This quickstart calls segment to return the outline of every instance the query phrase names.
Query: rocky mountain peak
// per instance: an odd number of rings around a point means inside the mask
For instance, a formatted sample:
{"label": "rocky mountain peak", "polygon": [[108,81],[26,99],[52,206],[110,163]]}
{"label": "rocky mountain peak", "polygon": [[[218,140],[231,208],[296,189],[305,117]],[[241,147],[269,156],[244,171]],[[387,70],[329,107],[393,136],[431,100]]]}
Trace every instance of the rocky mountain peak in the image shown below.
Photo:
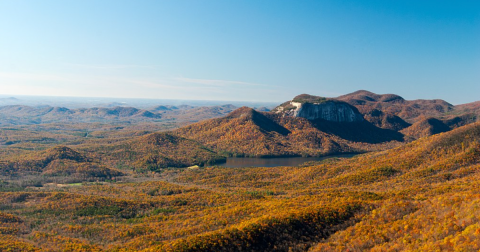
{"label": "rocky mountain peak", "polygon": [[322,119],[324,120],[336,122],[355,122],[364,121],[363,117],[355,107],[345,102],[329,98],[314,96],[306,94],[302,94],[289,101],[282,104],[273,110],[276,114],[283,114],[283,116],[300,117],[312,120]]}

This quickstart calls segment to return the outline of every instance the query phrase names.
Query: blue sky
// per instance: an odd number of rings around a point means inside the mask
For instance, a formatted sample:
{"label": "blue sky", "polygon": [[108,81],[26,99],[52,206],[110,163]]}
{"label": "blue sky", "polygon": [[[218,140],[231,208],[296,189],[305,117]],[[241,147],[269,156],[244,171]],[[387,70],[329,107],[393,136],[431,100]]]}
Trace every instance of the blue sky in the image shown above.
{"label": "blue sky", "polygon": [[355,1],[337,0],[300,1],[268,0],[169,0],[137,1],[81,0],[73,1],[0,0],[0,94],[105,97],[263,101],[284,101],[302,93],[332,97],[362,89],[378,93],[396,93],[408,99],[424,99],[441,98],[455,104],[480,100],[480,1],[360,0]]}

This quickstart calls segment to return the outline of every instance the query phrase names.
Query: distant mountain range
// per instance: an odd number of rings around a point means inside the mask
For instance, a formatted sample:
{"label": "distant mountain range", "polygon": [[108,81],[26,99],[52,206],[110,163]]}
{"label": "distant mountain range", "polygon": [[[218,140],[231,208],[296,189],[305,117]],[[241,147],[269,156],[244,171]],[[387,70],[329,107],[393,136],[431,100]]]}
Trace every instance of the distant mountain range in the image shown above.
{"label": "distant mountain range", "polygon": [[224,116],[236,109],[234,105],[229,104],[221,106],[199,107],[186,105],[174,106],[157,106],[147,109],[140,109],[132,107],[125,107],[121,106],[111,107],[100,107],[88,108],[70,109],[63,107],[55,107],[47,106],[33,107],[21,105],[0,106],[0,126],[38,124],[47,123],[68,122],[72,123],[83,122],[100,122],[102,123],[125,122],[157,121],[161,120],[165,121],[192,122]]}
{"label": "distant mountain range", "polygon": [[304,94],[295,97],[291,100],[280,105],[270,112],[259,112],[247,107],[239,108],[223,118],[208,120],[186,126],[175,131],[178,136],[193,139],[216,151],[225,155],[244,156],[317,156],[336,153],[361,152],[390,148],[415,139],[443,132],[477,121],[480,113],[478,102],[456,106],[442,100],[418,100],[408,101],[397,95],[390,94],[380,95],[363,90],[335,98],[327,98]]}
{"label": "distant mountain range", "polygon": [[237,108],[233,105],[213,106],[207,107],[159,105],[144,109],[118,106],[114,107],[71,109],[60,107],[52,107],[6,106],[0,107],[0,125],[91,122],[116,123],[128,122],[129,123],[171,121],[184,122],[188,125],[166,133],[157,133],[135,137],[108,145],[99,145],[95,142],[85,143],[81,150],[94,156],[99,155],[94,160],[107,160],[112,167],[124,165],[138,169],[158,170],[165,167],[215,163],[223,160],[227,156],[271,157],[276,156],[318,156],[343,153],[358,153],[393,148],[416,139],[447,131],[478,121],[480,113],[480,101],[456,106],[442,100],[406,100],[397,95],[389,94],[381,95],[363,90],[334,98],[321,97],[305,94],[299,95],[269,111],[265,108],[254,109],[246,107]]}
{"label": "distant mountain range", "polygon": [[[350,116],[355,115],[359,118],[359,114],[366,120],[378,127],[399,131],[419,121],[426,120],[429,125],[427,118],[433,117],[438,119],[450,129],[476,121],[480,112],[480,101],[455,106],[445,101],[437,99],[433,100],[406,100],[397,95],[391,94],[380,95],[365,90],[361,90],[334,98],[328,98],[304,94],[295,97],[291,100],[275,108],[276,113],[281,108],[285,108],[285,113],[293,113],[296,108],[294,104],[303,104],[304,108],[312,104],[325,103],[336,106],[347,114],[349,110]],[[117,102],[104,107],[83,108],[71,109],[64,107],[12,105],[0,106],[0,126],[23,124],[36,124],[58,122],[101,122],[105,123],[123,121],[156,121],[160,120],[190,123],[225,116],[239,107],[230,104],[217,106],[165,105],[158,105],[142,109],[125,106]],[[256,110],[260,112],[269,112],[268,108],[259,106]],[[298,115],[308,119],[316,118],[314,114],[310,115]],[[18,98],[0,98],[0,105],[3,100],[14,101]],[[300,113],[312,112],[312,109],[302,109]],[[341,115],[336,112],[329,115]],[[356,110],[352,114],[352,108]]]}
{"label": "distant mountain range", "polygon": [[[398,131],[415,138],[447,131],[451,129],[477,121],[480,114],[480,102],[469,103],[455,106],[445,101],[437,99],[433,100],[406,100],[397,95],[391,94],[385,94],[381,95],[363,90],[334,98],[328,98],[306,95],[299,95],[286,104],[297,103],[302,100],[305,105],[321,103],[311,101],[323,99],[323,103],[334,103],[344,102],[355,107],[365,120],[380,128]],[[273,110],[279,112],[285,105],[285,103]],[[425,134],[419,134],[422,130]],[[326,107],[324,105],[317,107]]]}

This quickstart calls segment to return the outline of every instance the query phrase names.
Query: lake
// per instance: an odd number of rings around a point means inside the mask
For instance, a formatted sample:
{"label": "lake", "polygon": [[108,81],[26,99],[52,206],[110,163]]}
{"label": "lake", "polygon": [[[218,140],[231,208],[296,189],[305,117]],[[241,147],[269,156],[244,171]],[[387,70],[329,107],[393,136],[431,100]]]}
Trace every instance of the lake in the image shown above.
{"label": "lake", "polygon": [[326,159],[338,157],[345,158],[349,158],[354,156],[358,154],[342,154],[340,155],[333,155],[321,157],[289,157],[267,158],[260,158],[238,157],[231,157],[227,158],[226,163],[218,164],[218,166],[226,167],[230,168],[247,167],[265,167],[288,166],[297,166],[306,162],[313,161],[321,161]]}

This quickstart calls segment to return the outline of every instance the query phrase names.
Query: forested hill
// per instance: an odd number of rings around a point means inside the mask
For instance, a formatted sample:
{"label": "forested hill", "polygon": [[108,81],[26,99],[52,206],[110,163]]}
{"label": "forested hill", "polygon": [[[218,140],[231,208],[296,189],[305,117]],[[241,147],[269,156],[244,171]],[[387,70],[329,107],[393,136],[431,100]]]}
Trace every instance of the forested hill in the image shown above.
{"label": "forested hill", "polygon": [[[214,167],[168,170],[152,181],[121,183],[97,183],[58,188],[41,188],[35,190],[0,192],[0,250],[35,251],[81,250],[88,251],[347,251],[409,250],[416,251],[476,251],[480,249],[478,209],[480,205],[480,123],[474,123],[443,133],[423,138],[390,150],[365,154],[349,159],[332,159],[296,167],[248,168],[227,168]],[[45,152],[46,157],[89,163],[88,157],[78,152],[64,148]],[[157,136],[144,139],[154,144]]]}
{"label": "forested hill", "polygon": [[403,136],[397,132],[376,127],[365,121],[350,123],[343,123],[305,119],[300,117],[286,117],[273,113],[261,113],[247,107],[243,107],[222,118],[208,120],[187,126],[174,131],[177,135],[196,140],[222,154],[240,156],[318,156],[337,153],[360,152],[385,148],[398,145],[403,140]]}
{"label": "forested hill", "polygon": [[[390,149],[423,137],[448,131],[476,121],[477,103],[454,106],[442,100],[420,100],[408,101],[397,95],[380,95],[365,91],[358,91],[353,93],[335,98],[327,98],[304,94],[299,95],[280,105],[272,111],[262,112],[247,107],[237,108],[231,105],[204,107],[159,105],[144,110],[128,107],[73,109],[49,107],[6,106],[0,108],[0,117],[5,118],[0,123],[13,124],[22,124],[23,119],[27,125],[1,129],[0,144],[7,146],[14,153],[28,153],[62,144],[76,150],[84,151],[113,167],[121,166],[140,171],[159,171],[168,167],[184,167],[222,162],[228,156],[266,157],[281,156],[320,156],[343,153],[360,153]],[[154,133],[154,131],[173,129],[185,124],[189,124],[164,134]],[[156,138],[159,144],[153,144],[148,138]],[[61,119],[63,123],[47,124],[52,120],[57,121]],[[4,161],[8,162],[14,155],[7,155]],[[199,118],[214,118],[195,122]],[[89,121],[78,125],[72,122]]]}

